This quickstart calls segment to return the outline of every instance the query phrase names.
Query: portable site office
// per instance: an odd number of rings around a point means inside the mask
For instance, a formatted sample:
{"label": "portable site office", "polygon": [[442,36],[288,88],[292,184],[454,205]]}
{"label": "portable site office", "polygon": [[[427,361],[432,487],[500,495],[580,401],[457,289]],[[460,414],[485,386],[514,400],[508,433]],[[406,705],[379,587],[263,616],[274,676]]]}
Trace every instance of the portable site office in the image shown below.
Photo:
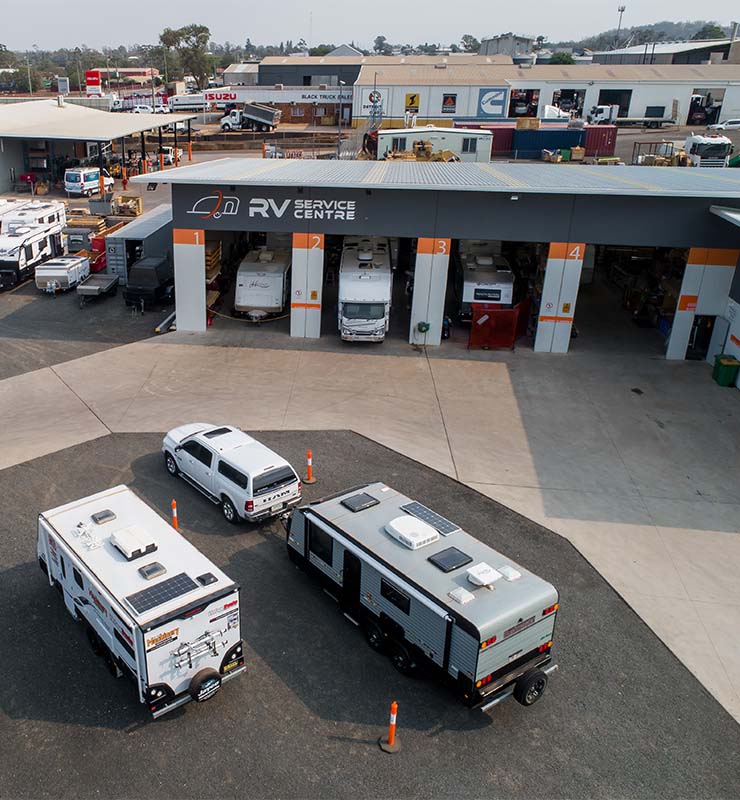
{"label": "portable site office", "polygon": [[58,589],[71,616],[85,624],[90,643],[97,654],[103,656],[115,675],[129,674],[136,683],[140,702],[145,703],[155,718],[191,700],[204,701],[217,692],[221,684],[244,671],[243,645],[240,636],[239,587],[127,487],[122,485],[41,513],[38,519],[37,552],[40,566],[52,586]]}
{"label": "portable site office", "polygon": [[553,669],[551,650],[559,597],[555,587],[481,542],[445,518],[382,483],[372,483],[294,509],[286,528],[289,557],[319,580],[338,601],[346,614],[363,627],[368,643],[376,649],[389,649],[394,665],[402,672],[411,673],[421,660],[432,663],[470,706],[488,708],[512,694],[525,706],[538,701]]}

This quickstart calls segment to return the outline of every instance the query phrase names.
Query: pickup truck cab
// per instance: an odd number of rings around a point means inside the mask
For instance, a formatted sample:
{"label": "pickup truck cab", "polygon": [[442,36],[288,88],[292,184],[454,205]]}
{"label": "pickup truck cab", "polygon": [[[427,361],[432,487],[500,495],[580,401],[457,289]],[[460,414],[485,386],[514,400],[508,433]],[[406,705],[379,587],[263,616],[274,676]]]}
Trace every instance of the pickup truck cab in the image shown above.
{"label": "pickup truck cab", "polygon": [[301,482],[295,470],[285,459],[236,427],[195,422],[180,426],[169,431],[163,441],[162,450],[167,471],[173,477],[181,477],[221,507],[224,518],[234,525],[241,520],[258,521],[281,514],[301,502]]}

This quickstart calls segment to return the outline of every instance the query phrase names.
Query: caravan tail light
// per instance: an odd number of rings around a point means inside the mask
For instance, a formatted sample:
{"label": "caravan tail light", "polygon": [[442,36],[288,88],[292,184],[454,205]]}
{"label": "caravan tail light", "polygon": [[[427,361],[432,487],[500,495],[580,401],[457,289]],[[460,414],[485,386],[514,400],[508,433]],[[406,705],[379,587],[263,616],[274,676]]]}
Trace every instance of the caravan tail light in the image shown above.
{"label": "caravan tail light", "polygon": [[476,688],[480,688],[490,683],[493,679],[493,674],[491,674],[484,678],[477,681],[476,684]]}
{"label": "caravan tail light", "polygon": [[302,484],[301,480],[298,480],[297,489],[299,494],[300,493],[302,492]]}
{"label": "caravan tail light", "polygon": [[541,653],[545,652],[551,648],[554,642],[550,641],[545,644],[541,645],[538,649],[538,652]]}
{"label": "caravan tail light", "polygon": [[495,643],[498,637],[494,636],[482,642],[481,643],[480,648],[483,649]]}
{"label": "caravan tail light", "polygon": [[543,617],[557,610],[560,604],[556,603],[551,606],[547,608],[542,611],[542,615]]}
{"label": "caravan tail light", "polygon": [[251,514],[254,510],[254,504],[253,500],[247,500],[245,504],[245,511]]}

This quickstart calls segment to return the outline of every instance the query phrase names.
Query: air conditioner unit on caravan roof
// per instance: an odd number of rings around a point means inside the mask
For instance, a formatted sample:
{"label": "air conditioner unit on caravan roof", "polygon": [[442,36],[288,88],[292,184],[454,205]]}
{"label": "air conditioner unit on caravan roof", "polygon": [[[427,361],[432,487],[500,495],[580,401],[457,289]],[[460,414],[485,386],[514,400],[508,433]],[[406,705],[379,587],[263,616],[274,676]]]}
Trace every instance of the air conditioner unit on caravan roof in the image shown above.
{"label": "air conditioner unit on caravan roof", "polygon": [[437,541],[440,536],[439,532],[426,523],[412,516],[404,515],[395,518],[386,524],[385,529],[391,536],[409,549],[416,550]]}

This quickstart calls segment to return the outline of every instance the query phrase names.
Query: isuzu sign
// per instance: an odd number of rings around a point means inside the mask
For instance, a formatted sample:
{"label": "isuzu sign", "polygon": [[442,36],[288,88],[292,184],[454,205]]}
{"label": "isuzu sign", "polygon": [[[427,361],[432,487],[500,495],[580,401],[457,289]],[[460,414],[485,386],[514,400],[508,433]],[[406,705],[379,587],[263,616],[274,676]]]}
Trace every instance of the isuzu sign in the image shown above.
{"label": "isuzu sign", "polygon": [[237,101],[237,93],[233,91],[206,91],[203,96],[207,102],[233,102]]}

